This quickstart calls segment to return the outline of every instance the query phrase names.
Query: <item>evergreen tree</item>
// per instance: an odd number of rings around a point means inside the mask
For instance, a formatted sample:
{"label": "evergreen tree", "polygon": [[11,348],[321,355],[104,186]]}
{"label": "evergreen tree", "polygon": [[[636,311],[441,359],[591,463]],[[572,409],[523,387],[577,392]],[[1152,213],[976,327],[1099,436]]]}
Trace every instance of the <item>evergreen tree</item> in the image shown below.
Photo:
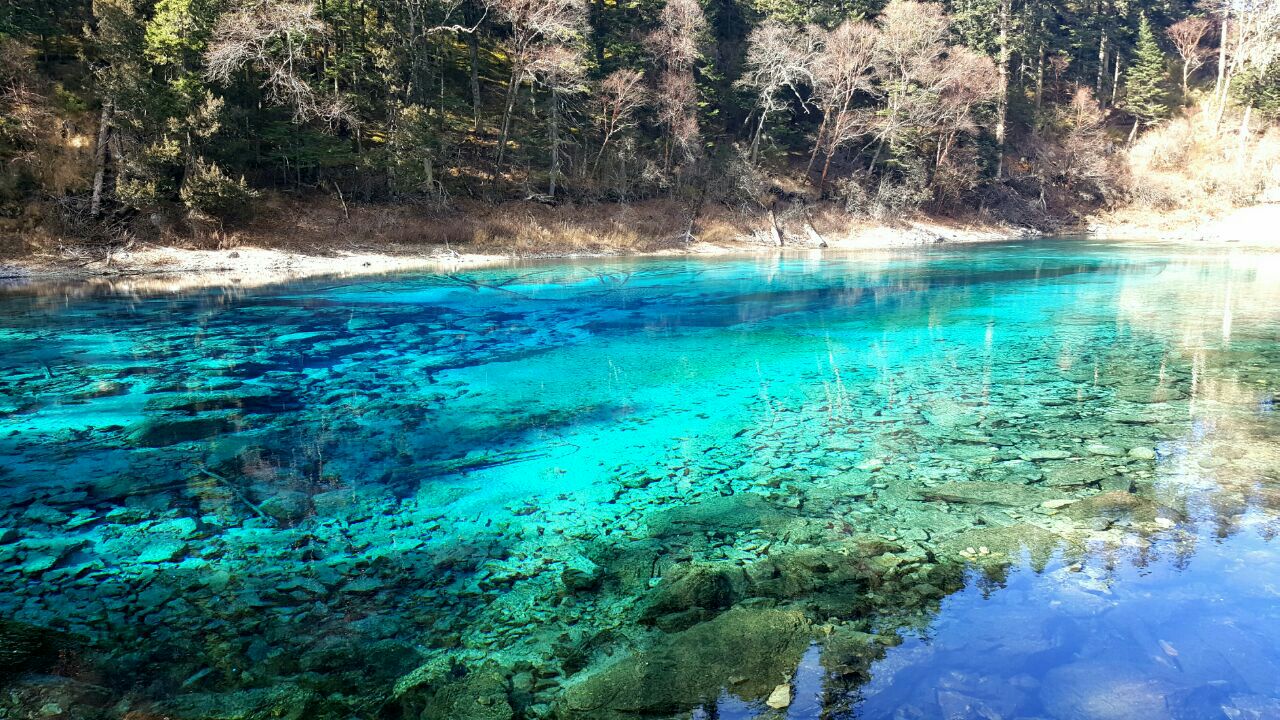
{"label": "evergreen tree", "polygon": [[1141,17],[1136,48],[1136,58],[1125,76],[1126,92],[1124,107],[1135,119],[1133,135],[1142,123],[1150,124],[1167,115],[1169,108],[1167,102],[1167,92],[1164,87],[1167,77],[1165,56],[1158,43],[1145,12]]}

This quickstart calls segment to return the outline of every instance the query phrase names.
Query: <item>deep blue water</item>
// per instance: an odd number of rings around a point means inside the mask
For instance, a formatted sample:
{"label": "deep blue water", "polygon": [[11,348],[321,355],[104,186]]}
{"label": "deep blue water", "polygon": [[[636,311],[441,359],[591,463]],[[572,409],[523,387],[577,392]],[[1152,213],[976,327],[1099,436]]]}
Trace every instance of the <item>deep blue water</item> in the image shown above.
{"label": "deep blue water", "polygon": [[812,718],[1134,720],[1280,718],[1279,425],[1273,402],[1280,380],[1280,256],[1164,245],[1047,241],[900,253],[545,263],[445,274],[310,281],[263,289],[146,294],[101,287],[34,286],[0,292],[0,684],[0,716],[234,718]]}

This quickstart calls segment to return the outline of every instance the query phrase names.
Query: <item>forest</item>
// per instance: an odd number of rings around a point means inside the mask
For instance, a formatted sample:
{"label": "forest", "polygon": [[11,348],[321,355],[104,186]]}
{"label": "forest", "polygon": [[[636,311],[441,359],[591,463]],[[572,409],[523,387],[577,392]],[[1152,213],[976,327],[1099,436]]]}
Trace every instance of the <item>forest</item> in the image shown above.
{"label": "forest", "polygon": [[343,204],[395,202],[442,209],[459,200],[591,204],[669,198],[694,211],[708,203],[764,211],[779,197],[800,195],[872,217],[982,209],[1010,222],[1035,225],[1154,192],[1170,204],[1187,190],[1135,186],[1125,151],[1195,109],[1202,122],[1164,138],[1157,165],[1185,165],[1189,134],[1208,134],[1246,156],[1280,113],[1280,3],[1275,0],[945,0],[420,0],[9,0],[0,7],[0,214],[11,228],[56,222],[69,234],[109,237],[188,225],[233,224],[251,216],[264,194],[336,198]]}

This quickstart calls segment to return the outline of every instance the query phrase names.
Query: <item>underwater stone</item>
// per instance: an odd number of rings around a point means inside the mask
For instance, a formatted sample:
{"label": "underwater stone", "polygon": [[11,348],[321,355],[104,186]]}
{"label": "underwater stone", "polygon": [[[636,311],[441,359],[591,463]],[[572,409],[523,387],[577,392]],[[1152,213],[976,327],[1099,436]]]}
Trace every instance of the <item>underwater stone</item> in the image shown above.
{"label": "underwater stone", "polygon": [[[1024,551],[1028,553],[1035,569],[1043,569],[1051,557],[1060,550],[1068,557],[1078,554],[1082,548],[1077,542],[1027,522],[1001,527],[986,527],[967,531],[948,539],[941,547],[941,554],[948,560],[964,559],[990,569],[1002,567],[1018,560]],[[984,548],[988,549],[985,554],[980,551]]]}
{"label": "underwater stone", "polygon": [[316,698],[311,692],[291,685],[280,685],[271,687],[220,693],[192,693],[176,697],[168,708],[175,718],[182,720],[299,720],[308,717],[308,710]]}
{"label": "underwater stone", "polygon": [[739,493],[728,497],[716,497],[696,503],[675,507],[657,512],[648,522],[651,537],[660,538],[685,534],[706,532],[713,529],[720,532],[770,528],[779,526],[791,519],[793,515],[778,508],[759,495],[752,493]]}
{"label": "underwater stone", "polygon": [[496,664],[472,665],[467,655],[456,650],[437,655],[398,680],[394,689],[393,697],[400,710],[400,717],[422,720],[510,720],[515,715],[508,696],[508,678]]}
{"label": "underwater stone", "polygon": [[1139,522],[1153,522],[1160,506],[1151,500],[1126,491],[1113,491],[1099,494],[1082,500],[1069,508],[1066,513],[1074,519],[1081,522],[1090,522],[1096,519],[1116,520],[1126,518]]}
{"label": "underwater stone", "polygon": [[954,503],[999,505],[1017,507],[1038,505],[1046,500],[1057,498],[1055,493],[1031,486],[982,481],[971,482],[951,482],[919,491],[919,495],[926,500],[937,500]]}
{"label": "underwater stone", "polygon": [[[775,690],[778,678],[792,675],[812,637],[811,626],[801,613],[789,610],[734,608],[707,622],[659,639],[652,647],[623,657],[578,679],[566,687],[559,705],[562,715],[597,720],[619,720],[645,714],[673,714],[716,699],[725,688],[747,701],[762,701]],[[730,687],[731,678],[743,679]]]}
{"label": "underwater stone", "polygon": [[237,423],[234,417],[206,417],[183,420],[153,420],[130,434],[127,439],[131,444],[142,447],[165,447],[182,443],[203,440],[237,430]]}
{"label": "underwater stone", "polygon": [[1095,658],[1058,667],[1048,673],[1041,687],[1041,699],[1049,715],[1056,718],[1088,718],[1092,720],[1168,720],[1172,718],[1165,701],[1175,687],[1149,672],[1142,672],[1132,665],[1118,665]]}
{"label": "underwater stone", "polygon": [[[67,634],[40,627],[0,618],[0,676],[17,672],[44,672],[58,663],[62,652],[79,644],[79,639]],[[6,695],[10,688],[6,687]]]}
{"label": "underwater stone", "polygon": [[1060,450],[1034,450],[1026,453],[1025,457],[1029,460],[1034,461],[1062,460],[1071,457],[1071,452]]}
{"label": "underwater stone", "polygon": [[778,685],[765,701],[765,703],[768,707],[776,709],[783,709],[790,706],[792,699],[791,686],[786,683]]}
{"label": "underwater stone", "polygon": [[188,547],[185,542],[175,541],[167,541],[153,544],[144,548],[138,555],[138,561],[144,563],[161,563],[175,561],[182,558],[188,552]]}
{"label": "underwater stone", "polygon": [[885,645],[878,640],[877,636],[857,629],[849,625],[841,625],[834,628],[822,644],[821,664],[830,672],[838,676],[868,675],[872,663],[881,658],[885,652]]}
{"label": "underwater stone", "polygon": [[69,517],[67,513],[58,510],[42,503],[34,503],[23,512],[22,516],[24,520],[30,523],[36,523],[54,526],[61,525],[66,522]]}
{"label": "underwater stone", "polygon": [[269,516],[283,523],[293,524],[313,513],[313,506],[310,498],[306,493],[286,490],[277,493],[263,500],[260,505],[261,510]]}
{"label": "underwater stone", "polygon": [[603,578],[603,574],[601,568],[589,559],[580,555],[570,558],[561,574],[561,581],[570,592],[575,592],[591,590],[599,586]]}
{"label": "underwater stone", "polygon": [[668,573],[664,580],[652,593],[641,614],[642,620],[652,622],[666,615],[683,614],[674,624],[686,627],[709,613],[727,608],[742,596],[746,578],[741,567],[725,564],[697,564],[678,566]]}
{"label": "underwater stone", "polygon": [[1102,467],[1092,462],[1078,462],[1074,463],[1058,463],[1044,467],[1044,484],[1051,487],[1060,488],[1079,488],[1099,483],[1114,474],[1110,469]]}

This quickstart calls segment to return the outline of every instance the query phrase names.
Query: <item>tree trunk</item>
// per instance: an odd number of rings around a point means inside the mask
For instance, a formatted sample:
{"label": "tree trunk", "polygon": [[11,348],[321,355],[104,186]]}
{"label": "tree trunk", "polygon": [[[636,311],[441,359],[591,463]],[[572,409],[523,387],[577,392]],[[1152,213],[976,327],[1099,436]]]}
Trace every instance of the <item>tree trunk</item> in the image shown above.
{"label": "tree trunk", "polygon": [[1037,111],[1041,109],[1042,105],[1045,80],[1045,45],[1041,43],[1038,56],[1035,95],[1035,107]]}
{"label": "tree trunk", "polygon": [[810,178],[819,152],[829,118],[829,114],[824,112],[822,121],[818,130],[809,162],[807,166],[805,175],[807,180]]}
{"label": "tree trunk", "polygon": [[1225,112],[1228,98],[1231,79],[1227,63],[1227,45],[1229,38],[1228,28],[1229,24],[1229,16],[1224,9],[1221,26],[1217,81],[1215,87],[1215,101],[1217,105],[1213,127],[1213,132],[1217,134]]}
{"label": "tree trunk", "polygon": [[1215,102],[1221,102],[1221,98],[1223,97],[1226,68],[1226,59],[1228,35],[1229,15],[1224,11],[1220,26],[1220,44],[1218,58],[1217,74],[1214,92]]}
{"label": "tree trunk", "polygon": [[1237,156],[1237,162],[1241,163],[1244,161],[1250,135],[1251,116],[1253,107],[1251,102],[1245,106],[1245,107],[1239,131],[1239,136]]}
{"label": "tree trunk", "polygon": [[1095,94],[1100,100],[1104,97],[1103,90],[1106,77],[1106,71],[1108,64],[1108,37],[1105,27],[1101,31],[1098,55],[1098,68],[1095,86]]}
{"label": "tree trunk", "polygon": [[759,147],[763,130],[767,116],[767,111],[762,108],[760,119],[753,137],[750,153],[750,161],[754,166],[758,161]]}
{"label": "tree trunk", "polygon": [[478,38],[476,32],[472,32],[467,35],[468,39],[470,66],[470,84],[473,114],[473,126],[476,133],[480,131],[480,106],[481,100],[478,70]]}
{"label": "tree trunk", "polygon": [[557,80],[553,77],[551,81],[551,97],[548,123],[551,148],[549,190],[549,196],[553,199],[555,198],[560,171],[560,140],[558,130],[559,119],[558,104],[558,90],[556,86]]}
{"label": "tree trunk", "polygon": [[996,181],[1003,180],[1005,146],[1006,142],[1009,84],[1009,67],[1011,55],[1009,44],[1009,27],[1011,20],[1011,0],[1002,0],[1000,8],[998,46],[998,70],[999,74],[996,123],[995,132],[998,156],[996,174]]}
{"label": "tree trunk", "polygon": [[784,247],[784,240],[779,226],[777,221],[776,214],[771,206],[767,211],[767,215],[771,236],[777,247]]}
{"label": "tree trunk", "polygon": [[1120,84],[1121,66],[1122,62],[1120,56],[1117,52],[1115,59],[1114,73],[1111,90],[1111,99],[1110,103],[1113,107],[1116,103],[1118,90]]}
{"label": "tree trunk", "polygon": [[509,83],[497,150],[496,163],[500,167],[504,158],[509,135],[511,120],[513,114],[519,88],[518,83],[519,75],[517,70],[513,68]]}
{"label": "tree trunk", "polygon": [[1135,140],[1140,126],[1141,120],[1140,118],[1135,118],[1135,121],[1128,138],[1128,144],[1132,145]]}
{"label": "tree trunk", "polygon": [[101,112],[99,128],[96,143],[94,159],[95,170],[90,209],[90,217],[96,220],[101,216],[101,206],[105,180],[111,127],[110,120],[113,109],[112,101],[108,100],[103,103]]}

